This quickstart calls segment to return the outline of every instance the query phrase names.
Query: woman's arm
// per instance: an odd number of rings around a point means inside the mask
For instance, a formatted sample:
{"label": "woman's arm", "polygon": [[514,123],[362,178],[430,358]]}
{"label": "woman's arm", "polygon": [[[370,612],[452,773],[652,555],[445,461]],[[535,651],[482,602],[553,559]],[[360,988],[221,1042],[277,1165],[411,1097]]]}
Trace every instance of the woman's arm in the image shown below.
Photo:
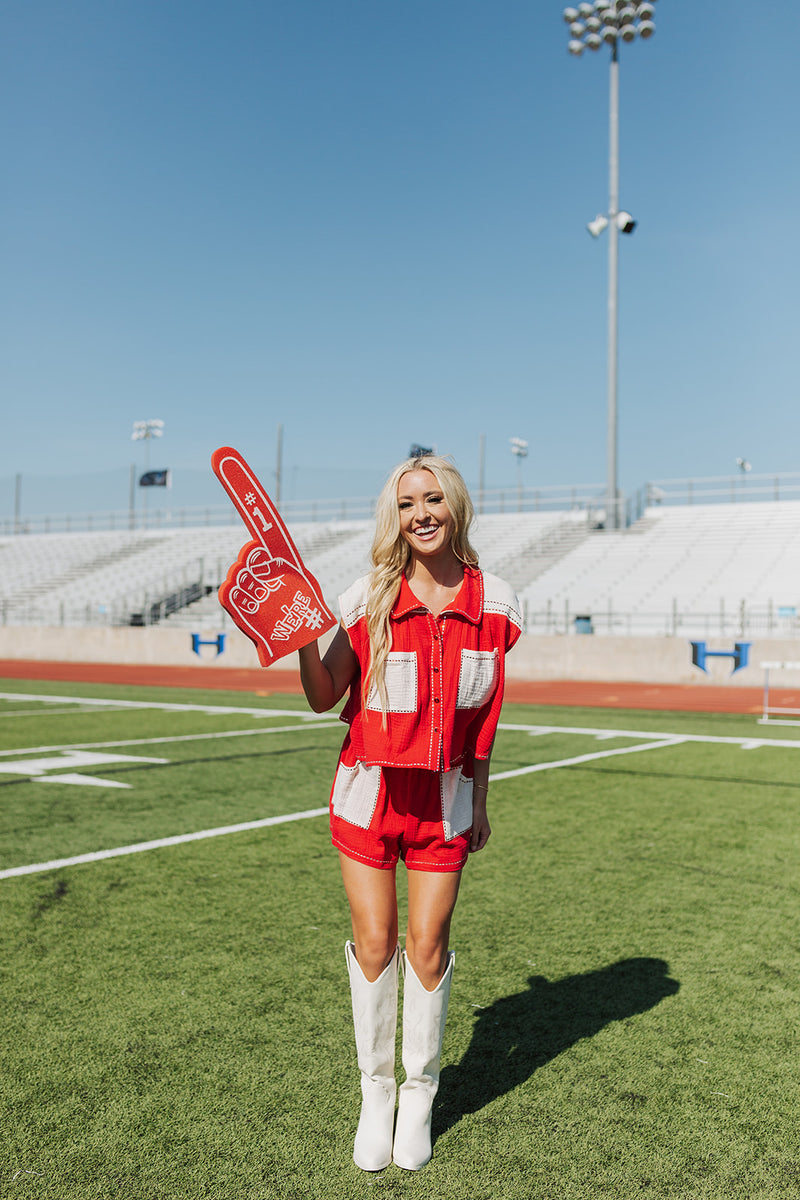
{"label": "woman's arm", "polygon": [[487,816],[487,798],[490,767],[490,759],[474,759],[473,802],[473,820],[470,847],[470,852],[476,852],[484,847],[491,833],[491,829]]}
{"label": "woman's arm", "polygon": [[358,662],[345,629],[340,625],[323,659],[320,658],[318,642],[314,641],[299,650],[301,680],[310,706],[314,712],[322,713],[329,710],[341,699],[358,670]]}

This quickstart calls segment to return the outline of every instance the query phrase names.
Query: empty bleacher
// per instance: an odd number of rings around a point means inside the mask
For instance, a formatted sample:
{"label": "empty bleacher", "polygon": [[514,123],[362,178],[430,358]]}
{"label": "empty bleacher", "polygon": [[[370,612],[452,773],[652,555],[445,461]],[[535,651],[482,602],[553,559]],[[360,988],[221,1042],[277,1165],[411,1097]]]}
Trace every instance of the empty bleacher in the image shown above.
{"label": "empty bleacher", "polygon": [[[247,537],[239,523],[229,526],[140,532],[49,534],[0,538],[0,620],[7,624],[125,624],[167,619],[176,624],[218,625],[223,617],[215,593]],[[585,538],[588,528],[585,513],[531,513],[482,516],[475,525],[474,540],[485,567],[510,579],[519,589]],[[296,524],[289,528],[297,547],[334,608],[339,594],[369,567],[369,554],[374,528],[372,520]],[[174,599],[194,587],[204,598],[180,608]]]}
{"label": "empty bleacher", "polygon": [[562,614],[591,616],[598,631],[641,634],[710,633],[715,622],[721,633],[758,618],[765,633],[791,633],[796,621],[790,610],[800,606],[800,578],[796,565],[800,539],[800,501],[763,502],[757,503],[692,505],[648,508],[642,518],[625,531],[594,531],[576,548],[520,592],[532,627],[567,625]]}
{"label": "empty bleacher", "polygon": [[[573,632],[575,616],[589,617],[597,633],[701,635],[747,631],[745,624],[762,634],[791,635],[798,631],[800,524],[800,501],[763,501],[756,503],[651,506],[628,530],[598,530],[585,510],[480,514],[472,532],[484,568],[510,581],[519,593],[529,632]],[[151,623],[157,620],[199,629],[224,628],[227,620],[217,601],[216,590],[247,538],[239,524],[182,529],[0,536],[0,619],[6,624],[71,625]],[[349,582],[368,569],[373,520],[329,521],[290,525],[294,540],[332,607]]]}

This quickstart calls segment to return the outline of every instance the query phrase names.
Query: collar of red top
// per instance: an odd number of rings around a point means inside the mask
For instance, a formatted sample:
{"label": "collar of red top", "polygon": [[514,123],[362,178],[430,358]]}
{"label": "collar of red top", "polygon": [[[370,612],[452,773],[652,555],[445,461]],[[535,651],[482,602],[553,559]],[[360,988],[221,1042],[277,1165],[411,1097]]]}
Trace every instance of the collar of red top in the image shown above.
{"label": "collar of red top", "polygon": [[[462,585],[458,593],[439,615],[454,615],[459,616],[474,624],[479,624],[483,609],[483,580],[481,571],[465,565]],[[425,605],[415,596],[406,579],[403,575],[399,594],[391,613],[391,620],[400,620],[414,612],[428,611]]]}

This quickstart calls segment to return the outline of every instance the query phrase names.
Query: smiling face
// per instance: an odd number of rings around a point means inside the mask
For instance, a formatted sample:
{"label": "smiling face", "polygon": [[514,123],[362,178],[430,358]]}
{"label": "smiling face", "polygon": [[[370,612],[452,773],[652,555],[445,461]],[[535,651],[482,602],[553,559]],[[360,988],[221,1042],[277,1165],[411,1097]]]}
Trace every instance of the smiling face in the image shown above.
{"label": "smiling face", "polygon": [[446,503],[436,477],[429,470],[421,469],[403,473],[398,484],[398,503],[401,534],[415,556],[428,557],[445,553],[453,554],[452,541],[455,528],[455,521]]}

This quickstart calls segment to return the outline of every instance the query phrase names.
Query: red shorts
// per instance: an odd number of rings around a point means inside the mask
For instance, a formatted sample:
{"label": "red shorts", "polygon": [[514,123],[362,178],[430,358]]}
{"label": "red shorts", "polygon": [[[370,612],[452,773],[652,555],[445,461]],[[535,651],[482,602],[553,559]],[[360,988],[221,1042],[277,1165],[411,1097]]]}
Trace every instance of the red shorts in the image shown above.
{"label": "red shorts", "polygon": [[472,819],[472,763],[441,772],[412,768],[368,765],[356,759],[348,745],[340,757],[330,799],[331,840],[345,855],[379,869],[393,869],[401,858],[410,870],[455,872],[462,869],[468,857]]}

